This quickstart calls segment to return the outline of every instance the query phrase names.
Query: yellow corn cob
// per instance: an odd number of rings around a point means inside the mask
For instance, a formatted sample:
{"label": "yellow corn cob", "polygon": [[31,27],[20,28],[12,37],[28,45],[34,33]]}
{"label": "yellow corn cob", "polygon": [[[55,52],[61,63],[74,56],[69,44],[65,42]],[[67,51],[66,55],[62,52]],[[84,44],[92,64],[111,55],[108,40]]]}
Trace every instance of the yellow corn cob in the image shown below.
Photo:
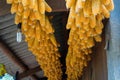
{"label": "yellow corn cob", "polygon": [[29,2],[31,1],[27,0],[22,0],[23,7],[24,6],[29,6],[30,3]]}
{"label": "yellow corn cob", "polygon": [[36,1],[37,0],[30,0],[30,3],[29,8],[33,10],[34,10],[35,6],[36,4],[37,6]]}
{"label": "yellow corn cob", "polygon": [[28,41],[28,47],[31,47],[32,46],[34,42],[34,38],[29,40]]}
{"label": "yellow corn cob", "polygon": [[17,3],[18,3],[18,0],[15,0],[12,2]]}
{"label": "yellow corn cob", "polygon": [[49,34],[54,32],[54,31],[49,21],[48,20],[47,16],[45,19],[46,20],[45,24],[46,22],[45,30],[46,28],[46,33]]}
{"label": "yellow corn cob", "polygon": [[40,24],[38,22],[36,25],[36,38],[39,42],[41,38],[41,31]]}
{"label": "yellow corn cob", "polygon": [[113,0],[110,0],[110,2],[107,6],[106,4],[105,7],[108,8],[106,9],[110,11],[114,9],[114,5]]}
{"label": "yellow corn cob", "polygon": [[85,19],[84,14],[82,9],[78,14],[79,15],[78,18],[80,23],[85,21]]}
{"label": "yellow corn cob", "polygon": [[79,12],[80,10],[80,9],[84,8],[85,2],[86,1],[78,0],[76,2],[76,12]]}
{"label": "yellow corn cob", "polygon": [[28,32],[29,33],[28,36],[32,38],[35,38],[35,29],[31,27]]}
{"label": "yellow corn cob", "polygon": [[90,48],[94,46],[94,42],[93,38],[89,38],[88,41],[87,47]]}
{"label": "yellow corn cob", "polygon": [[83,18],[85,19],[85,20],[83,24],[89,24],[90,20],[88,17]]}
{"label": "yellow corn cob", "polygon": [[91,4],[92,6],[92,1],[90,0],[86,0],[83,11],[84,11],[84,15],[85,17],[89,17],[92,13],[92,8]]}
{"label": "yellow corn cob", "polygon": [[55,39],[54,35],[50,35],[50,39],[53,45],[57,47],[57,43]]}
{"label": "yellow corn cob", "polygon": [[45,9],[47,12],[51,12],[52,10],[52,9],[45,1]]}
{"label": "yellow corn cob", "polygon": [[28,31],[29,29],[29,28],[28,24],[22,24],[22,31]]}
{"label": "yellow corn cob", "polygon": [[19,3],[18,8],[18,12],[23,12],[23,7],[22,3]]}
{"label": "yellow corn cob", "polygon": [[15,24],[18,24],[22,22],[22,17],[18,15],[15,15]]}
{"label": "yellow corn cob", "polygon": [[92,11],[93,15],[95,15],[99,14],[100,10],[100,7],[101,3],[100,2],[102,1],[98,0],[92,0]]}
{"label": "yellow corn cob", "polygon": [[28,10],[24,10],[23,15],[23,19],[28,19],[28,18],[30,14],[30,9],[26,9]]}
{"label": "yellow corn cob", "polygon": [[34,12],[34,18],[35,16],[36,20],[41,20],[41,15],[40,17],[41,14],[37,11]]}
{"label": "yellow corn cob", "polygon": [[45,15],[44,14],[40,14],[41,18],[40,16],[40,20],[41,26],[45,26]]}
{"label": "yellow corn cob", "polygon": [[89,25],[88,24],[84,24],[82,25],[84,30],[89,31]]}
{"label": "yellow corn cob", "polygon": [[[80,75],[81,77],[84,66],[87,66],[87,62],[90,60],[90,56],[89,53],[91,53],[91,49],[94,45],[94,39],[99,42],[101,41],[100,33],[101,34],[102,33],[103,23],[102,25],[102,20],[106,17],[108,18],[110,14],[109,15],[109,11],[113,9],[113,4],[112,0],[98,0],[94,2],[95,1],[89,0],[66,0],[67,9],[68,8],[70,8],[70,13],[68,21],[67,28],[70,29],[70,34],[68,42],[70,50],[68,53],[69,56],[67,56],[66,61],[67,68],[68,80],[77,80]],[[29,50],[31,50],[35,56],[38,56],[36,58],[39,64],[41,64],[41,69],[42,67],[44,71],[49,80],[61,80],[61,75],[62,73],[60,68],[61,66],[59,60],[58,62],[58,58],[61,57],[55,54],[57,53],[58,55],[58,51],[57,47],[58,45],[53,35],[54,29],[53,31],[52,26],[50,23],[48,19],[45,15],[45,11],[51,12],[51,9],[47,3],[46,4],[45,0],[29,0],[28,4],[27,2],[26,4],[27,0],[14,0],[14,2],[8,2],[13,4],[12,5],[11,11],[12,13],[16,13],[16,23],[22,22],[22,31],[25,35],[27,43],[28,41]],[[79,57],[78,57],[75,55],[79,53],[80,53]],[[27,10],[29,9],[30,11],[29,16]],[[53,71],[54,72],[49,71],[51,68]],[[95,7],[94,6],[95,4],[99,4]],[[43,7],[39,7],[41,6],[41,3]],[[21,9],[17,9],[20,8],[21,6]],[[25,12],[26,11],[26,13],[22,13]],[[18,19],[21,18],[23,19]],[[74,69],[73,67],[74,64]]]}
{"label": "yellow corn cob", "polygon": [[76,0],[67,0],[66,5],[67,8],[71,8],[75,3]]}
{"label": "yellow corn cob", "polygon": [[30,25],[32,25],[32,20],[28,19],[28,25],[32,26]]}
{"label": "yellow corn cob", "polygon": [[[68,76],[67,80],[78,80],[78,77],[82,76],[83,68],[87,66],[87,62],[91,60],[90,55],[92,53],[91,49],[95,44],[94,45],[94,40],[98,42],[100,42],[102,40],[100,36],[100,35],[102,32],[103,26],[102,21],[106,16],[108,19],[109,15],[110,8],[107,4],[110,2],[106,3],[107,0],[103,1],[106,2],[103,4],[102,0],[76,0],[76,3],[72,4],[73,5],[69,7],[70,9],[70,11],[66,28],[71,30],[70,31],[68,42],[69,47],[68,52],[66,59],[66,64],[67,68],[66,72]],[[69,0],[66,0],[66,5],[68,4]],[[70,15],[73,13],[74,13],[74,15]],[[81,3],[83,2],[84,4]],[[111,5],[113,4],[108,4]],[[75,10],[74,8],[75,5]],[[73,67],[74,64],[74,69]],[[79,56],[78,54],[79,52]],[[77,60],[76,58],[77,56]]]}
{"label": "yellow corn cob", "polygon": [[83,2],[81,3],[79,2],[80,5],[77,6],[80,8],[84,8],[85,2],[85,0],[80,0]]}
{"label": "yellow corn cob", "polygon": [[101,7],[101,10],[103,14],[106,18],[109,18],[110,17],[110,13],[109,12],[103,4]]}
{"label": "yellow corn cob", "polygon": [[72,16],[71,18],[72,14],[71,12],[69,15],[68,22],[67,20],[68,23],[66,28],[68,29],[72,28],[68,25],[70,25],[75,22],[73,21],[75,20]]}
{"label": "yellow corn cob", "polygon": [[102,22],[103,21],[97,21],[97,26],[101,29],[105,28],[104,27],[104,26]]}
{"label": "yellow corn cob", "polygon": [[95,15],[91,15],[90,20],[90,26],[91,28],[95,28],[96,24],[96,16]]}
{"label": "yellow corn cob", "polygon": [[39,11],[41,14],[45,14],[45,2],[42,0],[43,1],[39,0],[39,4],[38,8],[39,6]]}
{"label": "yellow corn cob", "polygon": [[23,19],[22,17],[22,22],[23,24],[27,24],[28,23],[28,19]]}
{"label": "yellow corn cob", "polygon": [[13,3],[11,7],[11,13],[13,14],[17,12],[18,8],[18,4],[17,3]]}
{"label": "yellow corn cob", "polygon": [[71,67],[74,67],[75,59],[76,58],[72,58],[70,62]]}
{"label": "yellow corn cob", "polygon": [[98,26],[96,26],[95,29],[97,34],[101,34],[102,33],[102,29]]}
{"label": "yellow corn cob", "polygon": [[[57,47],[58,45],[53,34],[54,31],[51,24],[50,24],[49,20],[45,15],[45,11],[51,12],[52,9],[49,6],[44,0],[28,0],[30,1],[24,0],[14,0],[14,2],[8,2],[13,4],[12,5],[11,11],[12,13],[16,13],[15,22],[16,24],[21,23],[22,23],[22,31],[25,36],[26,39],[25,40],[27,41],[29,49],[36,57],[39,64],[41,64],[41,68],[44,70],[45,74],[48,78],[48,80],[61,80],[62,74],[61,65],[58,59],[59,59],[60,55],[55,55],[58,54],[59,54],[58,51]],[[40,6],[41,2],[43,7],[39,8],[39,4]],[[55,72],[53,72],[49,71],[50,69]],[[43,62],[46,61],[48,62]],[[54,76],[56,77],[51,77]],[[38,3],[40,2],[40,4]]]}
{"label": "yellow corn cob", "polygon": [[110,2],[110,0],[101,0],[102,4],[104,5],[108,5]]}
{"label": "yellow corn cob", "polygon": [[104,18],[103,14],[98,14],[96,17],[98,21],[102,21],[103,18],[104,20]]}
{"label": "yellow corn cob", "polygon": [[101,42],[102,40],[101,36],[99,35],[94,37],[96,42]]}
{"label": "yellow corn cob", "polygon": [[21,3],[22,1],[23,0],[18,0],[18,3]]}
{"label": "yellow corn cob", "polygon": [[33,9],[33,11],[38,11],[39,10],[38,7],[38,0],[34,0]]}
{"label": "yellow corn cob", "polygon": [[76,15],[75,10],[75,4],[72,8],[71,6],[70,12],[71,10],[71,17],[74,18],[75,18]]}
{"label": "yellow corn cob", "polygon": [[9,4],[12,4],[14,0],[7,0],[8,5]]}
{"label": "yellow corn cob", "polygon": [[76,25],[77,27],[81,27],[82,23],[79,21],[81,21],[81,17],[80,14],[77,14],[76,17],[76,21],[75,19]]}
{"label": "yellow corn cob", "polygon": [[36,39],[35,38],[33,45],[33,49],[40,47],[39,46],[39,41]]}
{"label": "yellow corn cob", "polygon": [[33,21],[37,18],[35,18],[35,14],[32,10],[29,15],[31,21]]}

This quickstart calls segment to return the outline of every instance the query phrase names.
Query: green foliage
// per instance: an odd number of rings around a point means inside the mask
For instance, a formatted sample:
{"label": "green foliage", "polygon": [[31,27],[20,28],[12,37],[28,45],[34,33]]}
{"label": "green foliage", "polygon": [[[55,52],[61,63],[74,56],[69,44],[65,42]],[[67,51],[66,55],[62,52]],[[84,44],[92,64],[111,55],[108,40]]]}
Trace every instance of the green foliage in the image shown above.
{"label": "green foliage", "polygon": [[4,64],[0,64],[0,76],[2,76],[7,72],[5,68],[5,65]]}

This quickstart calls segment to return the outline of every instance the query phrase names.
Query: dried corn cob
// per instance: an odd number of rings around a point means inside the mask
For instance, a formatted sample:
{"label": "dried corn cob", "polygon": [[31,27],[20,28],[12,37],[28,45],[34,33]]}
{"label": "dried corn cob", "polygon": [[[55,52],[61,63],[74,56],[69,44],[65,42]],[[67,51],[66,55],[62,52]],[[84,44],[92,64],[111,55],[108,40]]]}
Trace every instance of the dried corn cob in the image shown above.
{"label": "dried corn cob", "polygon": [[101,1],[99,0],[92,0],[92,11],[93,15],[97,15],[99,13],[100,9]]}
{"label": "dried corn cob", "polygon": [[60,55],[58,51],[58,44],[54,36],[54,29],[53,29],[51,24],[48,18],[45,14],[45,11],[50,12],[52,11],[51,7],[44,1],[46,0],[7,0],[7,3],[12,4],[11,11],[12,14],[16,13],[15,18],[15,24],[23,23],[22,24],[22,32],[25,36],[25,40],[28,44],[28,49],[35,55],[36,59],[41,66],[45,74],[44,74],[47,78],[48,76],[48,80],[61,80],[62,78],[62,74],[61,65],[59,59]]}
{"label": "dried corn cob", "polygon": [[[69,9],[70,7],[70,11],[66,28],[71,30],[70,31],[68,42],[69,47],[68,52],[66,59],[66,64],[67,68],[66,73],[68,76],[67,80],[79,80],[78,77],[82,76],[83,68],[87,66],[87,62],[91,60],[90,55],[92,53],[91,48],[95,45],[95,41],[97,42],[101,42],[101,36],[100,36],[102,32],[103,26],[102,19],[103,21],[104,17],[108,18],[110,15],[110,11],[113,10],[114,6],[113,4],[113,0],[75,0],[75,2],[74,4],[70,4],[71,2],[70,0],[66,0],[66,5]],[[72,7],[76,6],[75,7],[75,8]]]}
{"label": "dried corn cob", "polygon": [[8,5],[9,4],[12,4],[14,0],[7,0]]}

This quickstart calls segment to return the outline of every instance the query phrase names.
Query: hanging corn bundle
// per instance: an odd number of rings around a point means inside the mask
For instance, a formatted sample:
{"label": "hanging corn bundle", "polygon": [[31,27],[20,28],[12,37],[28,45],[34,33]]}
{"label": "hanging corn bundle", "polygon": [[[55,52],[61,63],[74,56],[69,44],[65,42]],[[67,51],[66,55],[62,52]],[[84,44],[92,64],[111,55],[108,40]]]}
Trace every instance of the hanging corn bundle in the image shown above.
{"label": "hanging corn bundle", "polygon": [[110,14],[110,11],[114,9],[113,0],[66,0],[66,4],[67,8],[70,8],[70,14],[69,12],[68,22],[66,28],[69,29],[70,29],[69,39],[68,42],[69,47],[68,52],[66,59],[67,72],[66,70],[66,72],[68,76],[68,80],[78,80],[78,76],[79,78],[82,74],[83,68],[87,66],[88,61],[92,60],[91,59],[90,54],[92,53],[91,48],[95,45],[95,41],[97,42],[101,42],[101,35],[103,27],[102,19],[103,20],[105,18],[109,18]]}
{"label": "hanging corn bundle", "polygon": [[23,23],[22,24],[22,32],[25,36],[25,40],[28,44],[28,47],[31,52],[35,55],[36,59],[40,65],[44,72],[44,75],[48,77],[48,80],[61,80],[62,74],[61,65],[59,59],[60,55],[57,48],[58,46],[57,42],[56,41],[53,32],[54,34],[54,31],[50,22],[49,21],[48,17],[45,15],[45,11],[49,12],[53,11],[52,10],[49,6],[45,1],[46,0],[7,0],[8,5],[9,4],[12,4],[11,8],[11,12],[12,14],[16,13],[15,18],[15,24]]}

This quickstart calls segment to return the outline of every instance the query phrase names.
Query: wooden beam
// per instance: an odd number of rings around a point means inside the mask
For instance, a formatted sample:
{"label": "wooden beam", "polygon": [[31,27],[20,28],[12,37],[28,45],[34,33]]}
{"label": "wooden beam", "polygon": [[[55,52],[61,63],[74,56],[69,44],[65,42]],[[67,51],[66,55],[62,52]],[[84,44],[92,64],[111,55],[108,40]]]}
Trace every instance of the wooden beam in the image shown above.
{"label": "wooden beam", "polygon": [[[52,7],[54,13],[55,12],[68,11],[66,8],[65,4],[65,0],[46,0],[48,4]],[[10,13],[10,5],[6,4],[6,0],[0,0],[0,16],[2,16],[6,14]]]}
{"label": "wooden beam", "polygon": [[69,11],[66,9],[65,0],[46,0],[46,2],[50,5],[53,10],[53,12],[58,12],[65,11]]}
{"label": "wooden beam", "polygon": [[0,41],[0,51],[3,53],[14,63],[24,71],[28,69],[26,65],[24,64],[23,63],[10,49],[9,48],[1,39]]}
{"label": "wooden beam", "polygon": [[[4,42],[0,39],[0,51],[6,55],[12,62],[22,69],[22,71],[26,71],[30,69],[23,63],[21,59],[18,59],[20,58],[16,56]],[[37,79],[36,79],[35,75],[31,75],[32,79],[35,80],[39,80]],[[41,70],[40,68],[39,70]]]}
{"label": "wooden beam", "polygon": [[40,66],[39,66],[37,67],[36,67],[32,69],[25,71],[24,72],[19,74],[19,78],[22,78],[33,75],[34,74],[37,72],[41,71]]}

